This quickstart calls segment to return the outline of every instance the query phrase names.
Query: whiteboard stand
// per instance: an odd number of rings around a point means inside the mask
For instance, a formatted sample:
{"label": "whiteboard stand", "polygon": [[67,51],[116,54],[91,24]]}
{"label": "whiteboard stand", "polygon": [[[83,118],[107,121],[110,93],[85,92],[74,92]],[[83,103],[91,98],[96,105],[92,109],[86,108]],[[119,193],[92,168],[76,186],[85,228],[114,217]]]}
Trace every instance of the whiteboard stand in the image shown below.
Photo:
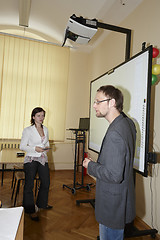
{"label": "whiteboard stand", "polygon": [[[156,234],[159,232],[155,229],[142,230],[138,230],[134,225],[134,221],[128,224],[126,224],[124,231],[124,237],[126,238],[130,238],[144,236],[150,235],[152,238],[156,238]],[[94,209],[95,207],[95,199],[85,199],[83,200],[76,200],[76,203],[79,207],[80,203],[90,203]],[[136,172],[134,169],[134,181],[135,183],[136,176]],[[97,236],[97,240],[100,240],[99,236]]]}
{"label": "whiteboard stand", "polygon": [[[155,234],[159,232],[155,229],[142,230],[138,230],[134,225],[134,221],[132,222],[128,224],[127,223],[125,228],[124,235],[127,238],[131,238],[136,237],[149,235],[153,238],[157,237],[155,236],[157,235]],[[135,185],[136,177],[136,171],[135,168],[133,172],[134,174],[134,183]]]}

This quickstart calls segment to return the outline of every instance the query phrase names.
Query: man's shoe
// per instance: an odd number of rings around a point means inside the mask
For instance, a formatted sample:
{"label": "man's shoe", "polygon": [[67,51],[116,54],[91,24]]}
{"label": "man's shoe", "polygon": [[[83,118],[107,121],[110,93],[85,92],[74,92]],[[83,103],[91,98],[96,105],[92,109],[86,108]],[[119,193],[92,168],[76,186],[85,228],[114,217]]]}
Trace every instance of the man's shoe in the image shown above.
{"label": "man's shoe", "polygon": [[39,215],[38,217],[37,213],[34,213],[30,214],[30,216],[31,220],[36,221],[38,222],[39,220]]}

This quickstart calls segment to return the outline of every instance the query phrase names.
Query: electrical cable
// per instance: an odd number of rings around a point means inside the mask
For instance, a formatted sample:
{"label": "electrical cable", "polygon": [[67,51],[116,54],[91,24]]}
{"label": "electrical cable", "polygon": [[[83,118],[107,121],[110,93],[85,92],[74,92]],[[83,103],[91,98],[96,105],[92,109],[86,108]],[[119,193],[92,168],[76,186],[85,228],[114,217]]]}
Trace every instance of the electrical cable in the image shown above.
{"label": "electrical cable", "polygon": [[[153,193],[152,182],[153,178],[152,180],[153,175],[152,172],[155,172],[153,171],[151,172],[151,168],[149,168],[150,176],[150,184],[151,198],[151,224],[152,228],[154,228],[153,224],[154,225],[153,223],[154,221],[153,214]],[[151,166],[154,168],[155,168],[153,165]]]}

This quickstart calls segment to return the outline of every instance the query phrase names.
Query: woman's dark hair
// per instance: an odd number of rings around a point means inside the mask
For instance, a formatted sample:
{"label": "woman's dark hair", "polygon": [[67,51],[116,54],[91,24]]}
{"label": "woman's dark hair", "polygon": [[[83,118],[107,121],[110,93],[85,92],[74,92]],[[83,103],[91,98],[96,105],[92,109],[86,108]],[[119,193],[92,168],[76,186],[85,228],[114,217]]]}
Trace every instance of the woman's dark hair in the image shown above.
{"label": "woman's dark hair", "polygon": [[96,91],[98,92],[102,92],[106,95],[104,96],[115,99],[116,105],[116,109],[120,112],[124,111],[123,110],[123,95],[121,91],[117,88],[113,87],[115,86],[109,85],[105,85],[107,86],[102,86]]}
{"label": "woman's dark hair", "polygon": [[36,124],[35,123],[34,119],[32,118],[37,114],[35,113],[44,112],[44,117],[45,115],[45,110],[44,109],[40,107],[37,107],[33,109],[31,115],[31,122],[30,120],[31,124],[32,125]]}

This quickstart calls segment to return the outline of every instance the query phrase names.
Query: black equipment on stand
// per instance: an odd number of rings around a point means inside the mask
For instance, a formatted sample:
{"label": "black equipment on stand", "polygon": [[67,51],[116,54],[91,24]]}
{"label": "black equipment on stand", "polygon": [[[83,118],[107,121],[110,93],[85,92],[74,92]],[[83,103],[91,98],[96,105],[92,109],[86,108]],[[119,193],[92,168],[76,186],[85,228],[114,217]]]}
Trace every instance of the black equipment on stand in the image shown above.
{"label": "black equipment on stand", "polygon": [[[92,183],[91,183],[84,185],[84,170],[83,163],[85,151],[85,138],[86,138],[85,134],[86,130],[80,129],[68,129],[74,133],[75,137],[74,139],[71,138],[70,140],[74,140],[75,142],[75,149],[74,166],[74,174],[73,185],[71,186],[64,184],[63,183],[63,188],[67,187],[68,188],[71,190],[72,194],[75,194],[78,189],[86,188],[88,192],[89,190],[90,192],[90,185],[92,185]],[[82,159],[81,164],[77,164],[78,155],[77,152],[77,148],[79,143],[82,143],[83,147],[82,154]],[[77,168],[77,166],[82,166],[81,177],[81,183],[76,182]]]}

